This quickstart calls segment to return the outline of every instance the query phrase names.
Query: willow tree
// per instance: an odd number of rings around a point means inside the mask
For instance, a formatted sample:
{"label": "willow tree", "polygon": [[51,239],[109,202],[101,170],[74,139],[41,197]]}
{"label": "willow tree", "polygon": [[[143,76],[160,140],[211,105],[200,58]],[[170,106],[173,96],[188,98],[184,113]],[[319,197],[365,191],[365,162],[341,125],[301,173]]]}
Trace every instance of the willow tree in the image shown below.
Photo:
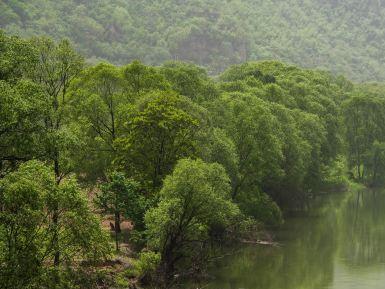
{"label": "willow tree", "polygon": [[172,174],[165,179],[160,195],[160,200],[157,206],[146,213],[145,222],[147,228],[148,244],[151,249],[161,253],[161,272],[167,281],[173,274],[184,271],[184,264],[189,264],[200,259],[205,260],[208,253],[205,249],[209,248],[210,240],[210,234],[217,228],[226,228],[239,213],[239,209],[231,200],[229,180],[223,167],[217,164],[207,164],[200,160],[183,159],[178,161]]}
{"label": "willow tree", "polygon": [[384,165],[379,163],[382,159],[382,144],[385,140],[384,118],[385,102],[383,98],[370,93],[358,93],[344,103],[344,117],[346,129],[346,136],[348,148],[348,162],[350,167],[353,171],[355,177],[361,182],[376,183],[378,176],[378,169]]}
{"label": "willow tree", "polygon": [[197,150],[197,136],[199,132],[206,123],[205,111],[197,105],[191,102],[188,98],[178,95],[174,92],[170,91],[165,92],[155,91],[140,99],[135,105],[131,111],[128,120],[125,125],[125,132],[117,142],[120,150],[119,163],[135,177],[140,180],[151,190],[157,189],[161,186],[163,178],[171,172],[178,159],[195,155]]}
{"label": "willow tree", "polygon": [[107,177],[107,171],[112,169],[112,163],[116,155],[116,148],[114,142],[122,133],[122,127],[126,119],[125,112],[126,108],[130,103],[127,96],[123,92],[124,88],[123,75],[122,70],[119,68],[107,63],[101,63],[93,67],[88,68],[81,72],[71,85],[70,95],[73,117],[81,128],[83,133],[82,140],[84,145],[76,156],[78,169],[81,173],[86,173],[87,177],[93,179],[100,178],[105,180]]}

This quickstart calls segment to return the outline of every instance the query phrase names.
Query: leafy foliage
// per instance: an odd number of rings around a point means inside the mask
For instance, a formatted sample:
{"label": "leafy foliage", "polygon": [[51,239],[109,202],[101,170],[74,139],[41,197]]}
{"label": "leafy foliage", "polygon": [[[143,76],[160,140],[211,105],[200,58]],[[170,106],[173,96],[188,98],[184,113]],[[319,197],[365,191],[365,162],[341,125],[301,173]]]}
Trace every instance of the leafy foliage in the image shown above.
{"label": "leafy foliage", "polygon": [[[90,211],[87,200],[74,179],[68,179],[57,185],[52,169],[37,161],[30,161],[20,166],[19,170],[9,174],[0,181],[0,202],[1,206],[0,215],[0,246],[1,250],[0,259],[0,279],[5,288],[28,288],[32,284],[37,284],[47,268],[45,264],[52,264],[58,249],[62,258],[68,263],[80,257],[87,259],[96,260],[106,257],[108,253],[108,248],[106,236],[100,229],[99,221]],[[59,210],[56,221],[51,217]]]}
{"label": "leafy foliage", "polygon": [[161,260],[164,273],[168,278],[177,268],[179,262],[189,257],[190,262],[198,257],[206,246],[204,244],[210,240],[209,236],[213,229],[227,224],[239,213],[239,209],[231,200],[229,180],[222,166],[215,164],[207,164],[200,160],[182,159],[177,164],[172,175],[168,176],[160,193],[160,199],[158,205],[146,213],[145,219],[150,248],[157,250],[161,253]]}
{"label": "leafy foliage", "polygon": [[137,102],[131,113],[130,118],[125,125],[126,133],[117,142],[121,149],[122,154],[119,161],[135,176],[143,181],[147,181],[146,185],[153,189],[159,188],[164,177],[171,171],[177,160],[184,157],[193,156],[196,150],[195,136],[204,122],[200,107],[191,102],[188,98],[178,95],[174,92],[162,92],[157,90],[146,95]]}
{"label": "leafy foliage", "polygon": [[[116,278],[116,283],[128,287],[127,280],[132,274],[139,278],[163,277],[165,282],[182,270],[192,273],[206,263],[217,243],[239,233],[243,238],[247,228],[255,228],[255,224],[278,226],[284,221],[282,210],[303,209],[309,197],[326,190],[343,190],[348,182],[347,173],[354,179],[369,186],[382,186],[385,182],[384,86],[377,84],[355,85],[348,80],[323,71],[303,69],[276,61],[250,62],[231,66],[217,78],[211,78],[202,67],[176,61],[155,68],[137,61],[119,67],[105,62],[85,67],[83,59],[66,39],[57,43],[45,37],[26,40],[0,33],[0,257],[0,276],[8,288],[31,288],[43,280],[46,287],[72,287],[79,279],[77,267],[80,262],[105,256],[109,248],[99,222],[91,212],[86,199],[77,182],[99,189],[95,200],[101,213],[115,216],[115,242],[119,250],[120,223],[124,217],[133,222],[135,230],[129,236],[142,251],[133,271],[124,270]],[[147,2],[143,1],[132,6],[143,8]],[[208,4],[213,10],[218,3],[214,1]],[[225,7],[239,2],[227,1]]]}
{"label": "leafy foliage", "polygon": [[384,80],[385,74],[382,69],[384,56],[383,48],[384,42],[383,32],[385,7],[381,1],[322,1],[318,0],[302,1],[297,0],[281,1],[270,0],[266,1],[239,0],[223,1],[216,0],[206,1],[199,0],[187,1],[176,0],[138,1],[77,1],[73,0],[59,1],[38,0],[26,1],[3,1],[0,5],[0,26],[8,32],[25,36],[46,35],[59,39],[67,37],[75,43],[80,53],[86,55],[92,62],[107,60],[117,64],[125,64],[137,58],[148,64],[159,64],[169,60],[182,60],[208,66],[211,72],[222,72],[228,65],[253,60],[276,59],[306,67],[326,69],[349,76],[355,80]]}
{"label": "leafy foliage", "polygon": [[104,213],[114,215],[115,242],[117,251],[119,251],[119,234],[121,233],[121,229],[120,225],[122,216],[132,221],[136,230],[143,230],[144,224],[143,217],[147,206],[144,196],[140,193],[139,184],[133,180],[127,179],[123,173],[113,172],[109,176],[107,182],[102,184],[100,193],[97,194],[95,201],[98,207],[102,209]]}
{"label": "leafy foliage", "polygon": [[384,168],[384,160],[383,156],[384,150],[385,133],[384,128],[384,118],[385,100],[383,96],[383,90],[381,86],[371,85],[373,86],[359,87],[355,92],[352,98],[348,99],[344,104],[344,116],[346,127],[346,133],[349,140],[348,145],[348,163],[354,177],[358,180],[372,186],[381,186],[385,181],[383,176]]}
{"label": "leafy foliage", "polygon": [[109,182],[102,184],[100,193],[97,197],[96,202],[106,213],[114,213],[118,212],[134,222],[134,224],[140,228],[143,222],[142,217],[145,210],[145,201],[139,190],[139,185],[135,181],[128,179],[122,173],[114,172],[109,175]]}

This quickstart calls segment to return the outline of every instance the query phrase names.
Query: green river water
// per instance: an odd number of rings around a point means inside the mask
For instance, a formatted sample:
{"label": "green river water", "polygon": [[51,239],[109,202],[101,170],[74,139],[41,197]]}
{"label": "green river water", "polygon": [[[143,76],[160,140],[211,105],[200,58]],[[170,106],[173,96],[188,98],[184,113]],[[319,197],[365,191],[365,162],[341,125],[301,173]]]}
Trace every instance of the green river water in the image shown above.
{"label": "green river water", "polygon": [[385,289],[385,193],[364,192],[366,193],[351,193],[323,196],[313,200],[309,212],[299,217],[288,218],[284,226],[279,231],[275,232],[275,240],[280,243],[281,247],[245,246],[234,254],[216,262],[210,272],[212,279],[198,284],[190,285],[184,288],[227,289]]}

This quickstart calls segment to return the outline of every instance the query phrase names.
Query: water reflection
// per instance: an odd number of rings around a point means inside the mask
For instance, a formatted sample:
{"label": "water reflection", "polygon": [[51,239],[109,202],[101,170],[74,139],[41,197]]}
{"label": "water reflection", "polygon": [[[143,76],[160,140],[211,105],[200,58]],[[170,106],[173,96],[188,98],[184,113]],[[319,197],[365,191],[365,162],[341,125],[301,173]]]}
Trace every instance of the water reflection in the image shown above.
{"label": "water reflection", "polygon": [[251,246],[244,248],[234,255],[218,261],[211,273],[216,278],[208,284],[197,284],[185,286],[185,288],[230,289],[330,289],[367,288],[374,289],[385,288],[385,194],[371,191],[366,192],[325,196],[314,201],[310,210],[312,213],[305,216],[289,219],[281,231],[276,233],[277,240],[283,245],[279,248],[271,248]]}
{"label": "water reflection", "polygon": [[355,266],[366,267],[380,264],[385,262],[385,194],[374,191],[367,191],[350,198],[341,214],[340,239],[339,254],[346,266],[355,267]]}

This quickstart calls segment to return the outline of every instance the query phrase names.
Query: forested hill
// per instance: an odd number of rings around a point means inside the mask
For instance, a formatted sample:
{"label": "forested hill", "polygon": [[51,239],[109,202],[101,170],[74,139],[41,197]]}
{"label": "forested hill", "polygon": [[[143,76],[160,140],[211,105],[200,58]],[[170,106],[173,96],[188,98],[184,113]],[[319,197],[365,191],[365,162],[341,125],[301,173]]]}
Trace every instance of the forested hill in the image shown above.
{"label": "forested hill", "polygon": [[46,34],[57,39],[67,37],[75,43],[79,52],[85,55],[94,62],[101,58],[117,64],[125,64],[137,58],[149,64],[160,64],[169,59],[188,60],[208,66],[212,73],[220,72],[228,65],[248,60],[269,59],[278,59],[306,67],[318,67],[346,75],[355,81],[385,80],[385,71],[383,67],[385,60],[385,2],[380,0],[263,0],[96,0],[1,0],[0,5],[0,27],[11,33],[29,36]]}

